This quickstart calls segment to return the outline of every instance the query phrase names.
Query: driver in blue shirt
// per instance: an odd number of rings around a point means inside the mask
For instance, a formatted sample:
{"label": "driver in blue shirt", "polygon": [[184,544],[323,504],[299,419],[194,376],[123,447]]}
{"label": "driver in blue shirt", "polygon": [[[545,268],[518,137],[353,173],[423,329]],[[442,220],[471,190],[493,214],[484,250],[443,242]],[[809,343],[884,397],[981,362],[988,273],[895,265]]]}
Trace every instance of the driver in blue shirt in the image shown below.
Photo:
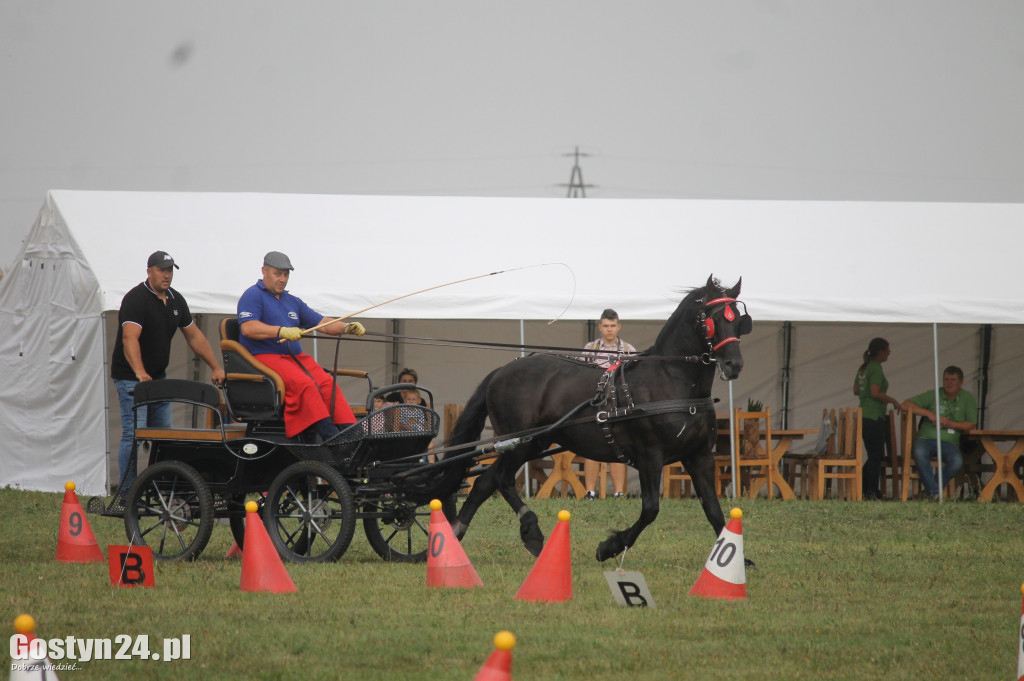
{"label": "driver in blue shirt", "polygon": [[[303,352],[301,343],[302,329],[317,326],[325,320],[324,316],[313,310],[298,297],[285,290],[293,267],[287,255],[273,250],[265,255],[262,271],[263,278],[243,293],[237,307],[241,343],[258,360],[280,374],[285,384],[284,418],[286,435],[291,438],[305,434],[305,440],[328,440],[339,432],[338,427],[354,423],[356,419],[347,401],[331,376],[319,366],[313,357]],[[330,335],[349,334],[360,336],[366,333],[363,325],[357,322],[336,321],[318,330]]]}

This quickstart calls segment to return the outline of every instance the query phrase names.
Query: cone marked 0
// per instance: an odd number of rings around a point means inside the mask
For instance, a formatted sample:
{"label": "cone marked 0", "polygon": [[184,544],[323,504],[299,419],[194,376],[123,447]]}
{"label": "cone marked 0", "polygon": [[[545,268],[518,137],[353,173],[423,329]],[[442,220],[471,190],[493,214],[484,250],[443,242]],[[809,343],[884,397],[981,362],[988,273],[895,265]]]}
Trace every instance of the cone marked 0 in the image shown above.
{"label": "cone marked 0", "polygon": [[269,591],[275,593],[297,592],[297,588],[285,568],[280,556],[274,547],[259,516],[257,502],[251,501],[246,503],[246,521],[242,555],[242,563],[240,587],[242,591]]}
{"label": "cone marked 0", "polygon": [[[1018,681],[1024,681],[1024,599],[1022,599],[1022,610],[1019,629],[1018,650],[1018,668],[1017,672],[1018,676]],[[1021,589],[1022,595],[1024,595],[1024,584],[1022,584]]]}
{"label": "cone marked 0", "polygon": [[441,510],[442,504],[440,500],[435,499],[430,502],[431,513],[429,528],[429,538],[427,562],[427,587],[458,587],[467,588],[482,587],[483,584],[453,532],[449,523]]}
{"label": "cone marked 0", "polygon": [[473,681],[511,681],[512,650],[515,646],[516,642],[515,636],[510,631],[500,631],[494,637],[493,641],[495,649],[475,676]]}
{"label": "cone marked 0", "polygon": [[572,584],[569,512],[563,509],[558,515],[558,522],[550,537],[526,579],[514,597],[518,600],[549,602],[559,602],[573,599]]}
{"label": "cone marked 0", "polygon": [[[12,655],[10,681],[57,681],[58,677],[53,670],[53,663],[45,654],[41,659],[31,657],[29,645],[34,639],[35,621],[33,617],[27,614],[22,614],[14,619],[15,633],[25,635],[25,642],[24,647],[12,644]],[[13,654],[17,654],[21,659],[14,660]]]}
{"label": "cone marked 0", "polygon": [[56,555],[56,560],[64,562],[105,562],[106,559],[99,547],[75,492],[75,483],[68,481],[65,486],[66,491],[63,499]]}
{"label": "cone marked 0", "polygon": [[733,508],[730,513],[731,520],[721,532],[706,562],[701,574],[691,589],[690,594],[709,598],[746,599],[745,573],[742,530],[742,511],[738,508]]}

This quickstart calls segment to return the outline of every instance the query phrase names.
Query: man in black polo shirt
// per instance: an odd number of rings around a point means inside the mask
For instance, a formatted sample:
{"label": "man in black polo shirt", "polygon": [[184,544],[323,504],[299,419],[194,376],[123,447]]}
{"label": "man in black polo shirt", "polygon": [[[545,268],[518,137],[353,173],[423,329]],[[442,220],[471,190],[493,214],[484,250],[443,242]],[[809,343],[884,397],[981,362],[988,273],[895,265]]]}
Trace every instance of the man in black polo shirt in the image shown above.
{"label": "man in black polo shirt", "polygon": [[226,375],[215,357],[207,339],[195,324],[185,299],[170,286],[176,265],[172,257],[164,251],[157,251],[149,257],[147,265],[147,280],[130,290],[123,298],[118,317],[118,329],[111,362],[111,374],[119,397],[122,427],[122,435],[118,455],[122,488],[130,486],[137,472],[130,466],[135,426],[164,428],[171,427],[171,403],[158,403],[139,408],[136,424],[132,417],[135,385],[139,382],[163,379],[169,360],[171,342],[177,329],[181,329],[191,349],[211,367],[213,384],[221,383]]}

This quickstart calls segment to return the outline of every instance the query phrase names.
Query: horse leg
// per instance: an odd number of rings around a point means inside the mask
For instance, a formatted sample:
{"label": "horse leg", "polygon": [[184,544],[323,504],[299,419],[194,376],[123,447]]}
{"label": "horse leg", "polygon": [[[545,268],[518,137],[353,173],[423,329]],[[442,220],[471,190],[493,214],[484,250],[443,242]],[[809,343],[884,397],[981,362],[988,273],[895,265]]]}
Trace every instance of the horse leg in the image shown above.
{"label": "horse leg", "polygon": [[[717,538],[725,526],[725,522],[721,504],[715,492],[714,485],[714,462],[713,455],[708,454],[690,462],[684,462],[684,467],[690,474],[695,492],[700,500],[706,516]],[[756,570],[757,566],[755,562],[748,558],[744,557],[745,565],[750,568]]]}
{"label": "horse leg", "polygon": [[465,536],[472,519],[479,508],[493,493],[499,486],[497,475],[499,466],[495,463],[475,479],[469,494],[451,525],[454,536],[460,540]]}
{"label": "horse leg", "polygon": [[714,459],[710,451],[705,455],[691,458],[683,461],[684,468],[690,475],[695,493],[700,500],[704,512],[717,538],[726,524],[721,505],[714,488]]}
{"label": "horse leg", "polygon": [[634,545],[641,532],[657,518],[660,506],[660,485],[662,469],[658,455],[637,463],[640,481],[642,506],[640,517],[635,524],[624,530],[610,533],[609,537],[598,545],[596,555],[597,561],[602,562],[617,555]]}
{"label": "horse leg", "polygon": [[544,544],[545,537],[539,526],[538,516],[524,503],[516,488],[515,479],[516,473],[521,466],[520,462],[501,476],[499,491],[519,518],[520,524],[520,537],[526,549],[534,556],[539,556]]}

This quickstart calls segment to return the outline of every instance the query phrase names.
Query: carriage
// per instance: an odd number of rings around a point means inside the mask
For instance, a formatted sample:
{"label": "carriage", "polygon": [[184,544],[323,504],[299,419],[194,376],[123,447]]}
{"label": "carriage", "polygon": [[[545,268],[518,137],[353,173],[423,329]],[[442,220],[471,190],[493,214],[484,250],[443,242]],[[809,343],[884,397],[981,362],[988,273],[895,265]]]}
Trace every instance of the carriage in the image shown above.
{"label": "carriage", "polygon": [[[498,491],[517,514],[523,546],[538,556],[544,541],[536,516],[517,493],[514,474],[527,462],[554,452],[550,445],[586,452],[589,459],[630,463],[639,471],[642,511],[633,526],[611,533],[596,549],[599,562],[623,553],[658,515],[662,468],[680,461],[691,478],[706,517],[716,537],[726,524],[714,487],[715,409],[710,390],[716,375],[727,381],[738,377],[743,365],[739,339],[752,330],[752,321],[739,297],[741,282],[727,289],[711,276],[705,285],[691,290],[672,313],[650,349],[601,370],[558,347],[535,353],[490,372],[470,398],[437,462],[421,461],[440,424],[430,392],[428,406],[402,404],[373,411],[373,397],[412,385],[394,385],[368,391],[367,416],[323,444],[298,444],[285,437],[282,413],[284,382],[239,345],[237,319],[221,323],[221,346],[227,378],[223,391],[230,424],[218,415],[218,389],[205,384],[167,380],[137,384],[136,407],[158,401],[185,402],[215,412],[215,427],[180,431],[136,430],[137,451],[147,450],[150,464],[128,490],[120,493],[104,514],[123,515],[129,539],[154,546],[154,554],[164,559],[194,559],[208,542],[215,518],[227,518],[239,545],[244,541],[245,501],[257,494],[270,538],[284,559],[301,562],[337,560],[349,546],[358,518],[373,549],[387,561],[424,561],[429,538],[428,503],[441,498],[455,536],[461,540],[479,506]],[[465,477],[479,475],[461,508],[455,509],[454,497]],[[479,440],[486,419],[490,419],[496,438]],[[488,467],[470,470],[482,457],[500,453]],[[335,374],[369,378],[366,373],[334,370]]]}
{"label": "carriage", "polygon": [[[400,474],[424,467],[421,460],[438,432],[440,419],[433,407],[433,394],[426,388],[404,384],[375,387],[367,372],[329,369],[332,374],[367,380],[366,414],[326,442],[303,444],[285,436],[283,416],[284,384],[278,374],[258,361],[238,341],[238,321],[229,317],[221,323],[221,348],[227,379],[221,389],[201,382],[169,379],[138,383],[135,389],[135,410],[154,402],[170,402],[192,407],[195,427],[162,429],[137,428],[130,469],[135,471],[137,456],[148,456],[148,465],[130,486],[121,486],[108,506],[93,509],[106,516],[123,517],[128,540],[152,547],[155,559],[192,560],[199,556],[209,541],[216,519],[226,519],[236,542],[243,546],[247,500],[256,500],[271,541],[284,559],[296,562],[334,562],[347,551],[359,520],[372,549],[386,561],[415,562],[426,560],[430,495],[438,479]],[[390,404],[374,410],[374,397],[414,387],[426,395],[426,404]]]}

